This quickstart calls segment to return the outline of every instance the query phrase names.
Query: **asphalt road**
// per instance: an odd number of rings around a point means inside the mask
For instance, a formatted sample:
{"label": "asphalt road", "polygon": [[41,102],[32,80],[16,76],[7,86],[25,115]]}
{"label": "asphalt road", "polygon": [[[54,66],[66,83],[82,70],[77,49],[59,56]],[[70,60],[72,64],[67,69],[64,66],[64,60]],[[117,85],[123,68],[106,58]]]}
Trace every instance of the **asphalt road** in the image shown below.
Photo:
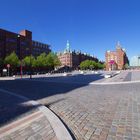
{"label": "asphalt road", "polygon": [[[21,118],[21,117],[26,116],[32,113],[37,110],[37,106],[33,106],[33,105],[27,103],[25,99],[19,98],[11,94],[7,93],[7,91],[5,93],[5,91],[0,89],[0,127],[4,125],[8,124],[8,123]],[[9,91],[11,90],[9,89],[7,90]]]}

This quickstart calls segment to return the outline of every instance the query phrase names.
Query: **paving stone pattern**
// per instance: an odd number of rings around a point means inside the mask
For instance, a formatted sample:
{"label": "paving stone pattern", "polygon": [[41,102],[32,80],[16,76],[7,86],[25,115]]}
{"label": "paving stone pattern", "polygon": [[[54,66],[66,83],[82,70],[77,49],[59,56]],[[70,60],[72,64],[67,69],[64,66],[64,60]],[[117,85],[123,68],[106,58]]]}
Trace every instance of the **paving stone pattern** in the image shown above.
{"label": "paving stone pattern", "polygon": [[0,139],[3,140],[56,140],[55,134],[50,124],[46,118],[45,116],[40,117],[42,118],[37,119],[37,120],[32,122],[27,125],[24,126],[13,132],[8,135],[7,135]]}
{"label": "paving stone pattern", "polygon": [[[76,140],[139,140],[140,138],[140,95],[138,91],[139,89],[137,85],[135,90],[132,91],[135,87],[129,85],[123,88],[119,85],[118,87],[112,86],[113,87],[104,86],[100,87],[90,86],[87,88],[84,87],[73,91],[65,95],[59,95],[47,98],[39,101],[43,103],[47,102],[51,104],[50,109],[54,111],[66,124],[70,129],[75,136]],[[118,90],[119,87],[122,90]],[[108,92],[109,89],[112,92]],[[55,102],[52,105],[51,102]],[[128,88],[128,90],[124,90]],[[63,100],[60,99],[63,98]]]}
{"label": "paving stone pattern", "polygon": [[[76,77],[78,84],[72,83],[72,79],[76,79],[74,77],[66,78],[59,78],[55,81],[48,82],[44,79],[41,81],[33,81],[35,80],[27,81],[21,81],[5,82],[7,83],[1,82],[0,86],[3,88],[8,89],[31,99],[36,100],[44,105],[48,107],[58,115],[64,122],[68,127],[73,134],[76,140],[140,140],[140,83],[123,84],[111,85],[88,85],[89,82],[91,82],[91,78],[88,76],[80,76],[80,81],[78,77]],[[117,81],[123,81],[127,76],[130,77],[127,72],[125,72],[113,78]],[[135,74],[131,73],[131,79],[135,79]],[[64,79],[65,83],[60,81],[60,79]],[[86,84],[79,84],[85,82],[86,78]]]}
{"label": "paving stone pattern", "polygon": [[55,133],[53,129],[45,115],[41,112],[39,110],[37,107],[32,105],[26,101],[17,97],[7,94],[3,92],[0,92],[0,140],[57,140]]}

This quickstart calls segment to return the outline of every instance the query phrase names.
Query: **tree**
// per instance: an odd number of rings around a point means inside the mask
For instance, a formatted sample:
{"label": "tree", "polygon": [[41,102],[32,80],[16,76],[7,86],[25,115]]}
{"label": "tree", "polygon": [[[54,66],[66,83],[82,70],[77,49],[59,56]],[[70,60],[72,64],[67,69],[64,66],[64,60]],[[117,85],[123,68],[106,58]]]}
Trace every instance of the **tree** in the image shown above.
{"label": "tree", "polygon": [[59,59],[58,58],[57,54],[51,52],[51,53],[48,54],[46,60],[47,58],[47,66],[53,68],[61,65],[61,63]]}
{"label": "tree", "polygon": [[88,69],[92,69],[91,70],[96,68],[96,62],[91,60],[84,60],[86,61],[82,61],[80,64],[80,68],[84,70]]}
{"label": "tree", "polygon": [[85,70],[87,69],[87,60],[83,61],[80,63],[80,69]]}
{"label": "tree", "polygon": [[61,64],[59,59],[58,58],[56,54],[51,52],[51,54],[50,52],[47,56],[46,53],[43,53],[39,55],[36,59],[32,56],[30,57],[31,56],[27,56],[22,60],[23,64],[26,66],[26,70],[27,69],[31,66],[38,69],[39,71],[44,70],[49,70],[53,69]]}
{"label": "tree", "polygon": [[34,67],[35,67],[36,63],[35,65],[35,58],[32,56],[26,56],[23,60],[23,62],[26,67],[31,67],[29,66]]}
{"label": "tree", "polygon": [[36,68],[37,66],[37,59],[36,61],[35,56],[34,58],[32,55],[31,60],[32,67]]}
{"label": "tree", "polygon": [[98,69],[98,66],[96,62],[91,60],[90,60],[89,64],[90,63],[91,70],[94,69]]}
{"label": "tree", "polygon": [[4,64],[10,64],[12,66],[10,67],[17,68],[15,67],[19,66],[20,62],[19,64],[19,60],[18,57],[15,52],[12,52],[8,57],[7,55],[5,59],[4,60]]}
{"label": "tree", "polygon": [[22,61],[25,66],[28,67],[30,66],[30,56],[26,56]]}
{"label": "tree", "polygon": [[97,69],[103,69],[104,67],[104,65],[102,63],[93,61],[94,60],[84,60],[86,61],[82,61],[80,64],[80,68],[83,70],[90,69],[90,70]]}
{"label": "tree", "polygon": [[17,71],[17,67],[20,65],[20,61],[19,61],[18,57],[15,52],[12,52],[11,54],[5,57],[4,62],[5,65],[10,64],[10,73],[15,73]]}
{"label": "tree", "polygon": [[[60,65],[61,64],[56,54],[51,52],[51,54],[50,52],[47,56],[46,53],[43,53],[39,55],[36,59],[33,57],[31,58],[32,66],[32,67],[36,68],[36,67],[40,70],[44,70],[48,69],[46,70],[54,69],[54,67],[56,67]],[[28,56],[29,57],[25,57],[23,61],[24,61],[25,65],[28,66],[30,65],[30,57]]]}
{"label": "tree", "polygon": [[54,67],[60,66],[61,64],[61,63],[57,55],[58,54],[54,54]]}
{"label": "tree", "polygon": [[53,53],[49,53],[46,58],[47,66],[50,68],[54,68],[54,54]]}
{"label": "tree", "polygon": [[43,53],[39,55],[36,60],[36,66],[39,67],[46,67],[47,65],[47,60],[46,62],[47,57],[46,53]]}
{"label": "tree", "polygon": [[47,55],[46,60],[46,64],[49,69],[54,69],[56,67],[61,65],[59,58],[58,60],[57,54],[51,52]]}
{"label": "tree", "polygon": [[104,65],[102,63],[98,62],[97,65],[98,70],[99,69],[103,69],[104,67]]}
{"label": "tree", "polygon": [[127,62],[124,66],[124,69],[128,69],[129,68],[129,64]]}
{"label": "tree", "polygon": [[87,69],[87,60],[83,61],[80,63],[80,69],[85,70]]}

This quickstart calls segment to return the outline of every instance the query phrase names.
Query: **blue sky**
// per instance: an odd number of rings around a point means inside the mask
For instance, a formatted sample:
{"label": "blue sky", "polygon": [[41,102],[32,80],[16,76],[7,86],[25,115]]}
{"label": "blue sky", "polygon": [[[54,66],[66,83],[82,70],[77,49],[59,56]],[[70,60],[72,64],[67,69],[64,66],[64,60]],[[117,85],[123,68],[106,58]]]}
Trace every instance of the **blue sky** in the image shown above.
{"label": "blue sky", "polygon": [[117,41],[120,41],[122,45],[127,51],[128,57],[130,58],[134,55],[140,54],[140,0],[0,0],[0,28],[6,29],[15,32],[17,32],[23,29],[27,29],[33,31],[33,39],[47,43],[52,45],[52,51],[62,51],[66,45],[66,41],[69,40],[71,45],[71,49],[80,50],[84,52],[92,54],[96,56],[101,60],[105,60],[105,50],[114,50],[116,45]]}

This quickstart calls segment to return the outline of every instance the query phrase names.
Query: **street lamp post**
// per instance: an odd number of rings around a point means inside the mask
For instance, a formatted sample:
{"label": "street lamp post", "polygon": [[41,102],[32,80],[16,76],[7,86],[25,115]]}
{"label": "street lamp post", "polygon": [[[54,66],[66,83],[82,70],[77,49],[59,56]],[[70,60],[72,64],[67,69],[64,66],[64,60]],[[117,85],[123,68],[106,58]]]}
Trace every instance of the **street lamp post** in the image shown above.
{"label": "street lamp post", "polygon": [[20,44],[20,35],[18,35],[18,45],[19,49],[20,61],[20,76],[22,80],[22,52]]}
{"label": "street lamp post", "polygon": [[20,60],[20,74],[22,80],[22,60]]}
{"label": "street lamp post", "polygon": [[32,57],[32,43],[30,41],[30,79],[32,79],[32,63],[31,61]]}
{"label": "street lamp post", "polygon": [[31,57],[31,52],[30,54],[30,79],[32,79],[32,70]]}

